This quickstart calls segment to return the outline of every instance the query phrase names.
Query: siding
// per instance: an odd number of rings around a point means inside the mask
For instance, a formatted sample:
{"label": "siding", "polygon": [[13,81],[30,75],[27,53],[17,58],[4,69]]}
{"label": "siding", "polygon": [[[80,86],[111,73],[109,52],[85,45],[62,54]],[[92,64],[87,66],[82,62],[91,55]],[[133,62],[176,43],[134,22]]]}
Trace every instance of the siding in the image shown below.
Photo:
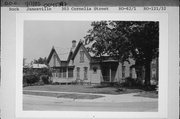
{"label": "siding", "polygon": [[[90,79],[91,83],[101,83],[101,79],[102,75],[101,70],[99,64],[93,64],[92,66],[91,64],[90,73]],[[96,73],[93,68],[97,68]]]}
{"label": "siding", "polygon": [[[131,59],[128,61],[131,63],[125,62],[124,62],[123,66],[125,66],[125,75],[126,76],[122,77],[122,63],[119,63],[118,69],[117,69],[115,77],[115,82],[122,82],[122,79],[129,77],[130,77],[130,67],[135,64],[135,61]],[[136,79],[134,78],[138,77],[136,75],[135,68],[133,68],[132,71],[132,78]]]}

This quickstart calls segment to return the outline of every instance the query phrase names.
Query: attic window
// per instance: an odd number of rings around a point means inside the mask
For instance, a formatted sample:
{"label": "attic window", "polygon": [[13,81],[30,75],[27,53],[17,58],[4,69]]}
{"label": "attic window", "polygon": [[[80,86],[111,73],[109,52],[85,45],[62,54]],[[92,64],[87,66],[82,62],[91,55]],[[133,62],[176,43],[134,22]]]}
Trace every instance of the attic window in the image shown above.
{"label": "attic window", "polygon": [[84,51],[80,51],[80,61],[81,63],[84,62]]}

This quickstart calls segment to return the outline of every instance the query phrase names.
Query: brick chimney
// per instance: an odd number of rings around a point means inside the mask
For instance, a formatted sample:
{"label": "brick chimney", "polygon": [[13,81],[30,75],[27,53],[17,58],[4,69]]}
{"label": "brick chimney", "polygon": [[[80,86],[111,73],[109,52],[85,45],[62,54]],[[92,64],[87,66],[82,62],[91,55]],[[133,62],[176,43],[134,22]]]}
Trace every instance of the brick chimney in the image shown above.
{"label": "brick chimney", "polygon": [[76,40],[73,40],[72,43],[72,48],[73,50],[76,46]]}

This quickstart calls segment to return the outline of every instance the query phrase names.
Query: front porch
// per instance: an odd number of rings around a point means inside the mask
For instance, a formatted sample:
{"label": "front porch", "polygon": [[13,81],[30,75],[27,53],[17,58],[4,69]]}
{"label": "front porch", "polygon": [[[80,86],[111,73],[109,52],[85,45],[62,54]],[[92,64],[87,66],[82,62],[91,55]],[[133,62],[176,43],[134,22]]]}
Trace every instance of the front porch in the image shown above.
{"label": "front porch", "polygon": [[101,68],[102,76],[101,83],[109,83],[116,82],[115,77],[117,72],[118,66],[118,62],[104,62],[101,64]]}
{"label": "front porch", "polygon": [[52,70],[52,77],[50,79],[52,82],[53,83],[67,84],[75,82],[74,81],[74,73],[73,75],[74,66],[62,66],[60,67],[53,67]]}

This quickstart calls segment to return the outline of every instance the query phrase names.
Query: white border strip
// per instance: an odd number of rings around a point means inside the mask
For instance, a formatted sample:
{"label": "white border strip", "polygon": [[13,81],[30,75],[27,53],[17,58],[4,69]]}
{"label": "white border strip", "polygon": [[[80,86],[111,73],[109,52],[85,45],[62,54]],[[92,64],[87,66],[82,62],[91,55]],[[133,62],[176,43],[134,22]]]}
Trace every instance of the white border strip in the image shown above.
{"label": "white border strip", "polygon": [[[16,15],[16,108],[16,117],[26,117],[57,118],[167,118],[167,113],[168,83],[168,18],[167,14],[163,13],[156,13],[152,14],[148,13],[54,13],[50,13],[46,14],[40,13],[20,13]],[[23,39],[24,33],[23,35],[24,20],[28,20],[57,21],[97,21],[106,20],[129,21],[159,21],[160,25],[160,35],[159,44],[160,42],[159,49],[159,87],[158,112],[109,112],[77,111],[23,111],[22,109],[23,105],[22,84],[22,75],[23,53]]]}

